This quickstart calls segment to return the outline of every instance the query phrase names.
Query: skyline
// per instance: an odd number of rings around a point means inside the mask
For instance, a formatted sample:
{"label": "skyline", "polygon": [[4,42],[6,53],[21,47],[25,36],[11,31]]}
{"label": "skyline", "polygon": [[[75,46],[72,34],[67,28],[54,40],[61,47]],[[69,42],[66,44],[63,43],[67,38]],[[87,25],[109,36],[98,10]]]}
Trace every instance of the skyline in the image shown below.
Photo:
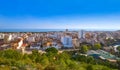
{"label": "skyline", "polygon": [[118,0],[102,0],[98,1],[94,0],[80,0],[82,1],[76,0],[75,1],[69,0],[65,0],[67,1],[61,0],[56,1],[54,0],[50,0],[52,1],[46,0],[47,1],[39,0],[41,1],[37,0],[33,1],[33,0],[26,1],[22,0],[14,0],[12,1],[6,0],[2,1],[0,1],[0,29],[22,29],[20,28],[27,29],[112,29],[119,30],[120,28],[120,19],[119,21],[120,15],[120,4],[119,6],[120,1]]}

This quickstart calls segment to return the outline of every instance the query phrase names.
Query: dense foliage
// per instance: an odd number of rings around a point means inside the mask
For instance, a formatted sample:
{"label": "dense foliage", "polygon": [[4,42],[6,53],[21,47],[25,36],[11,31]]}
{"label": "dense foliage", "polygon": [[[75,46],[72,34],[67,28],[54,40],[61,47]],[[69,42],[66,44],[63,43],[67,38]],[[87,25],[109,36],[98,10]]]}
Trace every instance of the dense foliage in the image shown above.
{"label": "dense foliage", "polygon": [[99,43],[95,43],[94,46],[94,50],[97,50],[101,48],[101,44]]}
{"label": "dense foliage", "polygon": [[116,69],[117,70],[117,65],[115,66],[108,62],[101,61],[97,60],[92,57],[87,57],[82,55],[76,54],[73,53],[75,52],[67,52],[59,53],[57,52],[59,51],[54,48],[48,48],[47,50],[46,48],[46,53],[42,53],[42,54],[37,51],[38,50],[34,50],[33,49],[32,54],[24,54],[24,55],[22,54],[18,51],[9,49],[9,50],[0,51],[0,70],[112,70]]}
{"label": "dense foliage", "polygon": [[118,52],[120,52],[120,46],[117,47]]}
{"label": "dense foliage", "polygon": [[82,45],[80,49],[81,53],[86,53],[89,49],[87,45],[83,45],[83,47]]}

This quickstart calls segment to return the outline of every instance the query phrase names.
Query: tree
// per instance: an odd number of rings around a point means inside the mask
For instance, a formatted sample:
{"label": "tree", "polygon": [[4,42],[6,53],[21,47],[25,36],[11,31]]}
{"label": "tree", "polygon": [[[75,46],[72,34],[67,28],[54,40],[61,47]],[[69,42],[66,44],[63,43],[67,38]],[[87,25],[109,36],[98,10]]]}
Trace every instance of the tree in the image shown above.
{"label": "tree", "polygon": [[100,43],[96,43],[95,45],[94,43],[94,49],[97,50],[101,48],[101,44]]}
{"label": "tree", "polygon": [[94,58],[92,56],[88,56],[87,58],[86,56],[87,63],[91,63],[91,65],[94,61]]}
{"label": "tree", "polygon": [[58,52],[58,50],[56,48],[52,47],[51,48],[47,48],[45,51],[48,53],[52,53],[57,54]]}
{"label": "tree", "polygon": [[47,68],[46,66],[44,70],[56,70],[56,69],[55,65],[48,65]]}
{"label": "tree", "polygon": [[39,54],[38,50],[32,50],[32,54],[36,55]]}
{"label": "tree", "polygon": [[37,63],[36,66],[37,70],[43,70],[43,68],[41,64]]}
{"label": "tree", "polygon": [[69,59],[68,59],[66,60],[65,60],[67,67],[67,69],[65,70],[79,70],[79,65],[77,64],[78,63]]}
{"label": "tree", "polygon": [[118,70],[120,70],[120,60],[117,60]]}
{"label": "tree", "polygon": [[40,59],[41,54],[37,51],[39,50],[32,50],[32,54],[29,54],[29,58],[34,62],[39,62],[37,61],[38,59],[39,57]]}
{"label": "tree", "polygon": [[86,69],[87,70],[93,70],[93,65],[89,64]]}
{"label": "tree", "polygon": [[42,54],[41,57],[37,57],[35,61],[37,62],[35,63],[40,63],[40,64],[45,66],[49,64],[49,60],[47,56],[44,54]]}
{"label": "tree", "polygon": [[46,54],[49,59],[49,60],[52,64],[54,61],[55,59],[56,61],[56,58],[58,51],[56,48],[52,47],[50,48],[48,48],[44,51],[46,51]]}
{"label": "tree", "polygon": [[118,52],[120,52],[120,46],[117,47]]}
{"label": "tree", "polygon": [[22,58],[22,54],[19,52],[15,50],[9,49],[4,51],[3,50],[2,57],[8,58],[6,59],[11,59],[20,60]]}
{"label": "tree", "polygon": [[105,67],[102,68],[102,70],[111,70],[111,69],[105,66]]}
{"label": "tree", "polygon": [[83,45],[80,50],[82,53],[86,53],[88,50],[88,46],[87,45]]}
{"label": "tree", "polygon": [[70,58],[70,55],[66,52],[64,50],[64,52],[58,55],[57,57],[59,60],[62,59],[66,60]]}

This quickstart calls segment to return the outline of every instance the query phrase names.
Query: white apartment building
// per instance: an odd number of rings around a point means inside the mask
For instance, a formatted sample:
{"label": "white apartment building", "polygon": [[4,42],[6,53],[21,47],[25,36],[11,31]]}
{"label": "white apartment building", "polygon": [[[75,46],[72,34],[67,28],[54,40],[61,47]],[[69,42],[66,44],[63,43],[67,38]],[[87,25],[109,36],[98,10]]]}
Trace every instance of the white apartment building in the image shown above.
{"label": "white apartment building", "polygon": [[72,37],[68,36],[63,36],[62,38],[61,36],[61,41],[64,47],[68,48],[72,48],[73,46],[72,41]]}
{"label": "white apartment building", "polygon": [[30,42],[35,42],[35,37],[33,36],[31,36],[27,38],[27,40],[30,44]]}

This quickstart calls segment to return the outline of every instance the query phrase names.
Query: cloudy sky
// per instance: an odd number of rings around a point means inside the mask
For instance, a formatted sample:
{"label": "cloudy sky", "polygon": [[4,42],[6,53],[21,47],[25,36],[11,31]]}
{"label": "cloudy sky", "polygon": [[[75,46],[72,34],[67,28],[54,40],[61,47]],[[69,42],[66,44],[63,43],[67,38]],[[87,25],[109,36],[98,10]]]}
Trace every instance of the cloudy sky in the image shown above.
{"label": "cloudy sky", "polygon": [[22,29],[20,28],[29,29],[67,29],[65,28],[72,29],[120,29],[120,0],[0,0],[0,29]]}

